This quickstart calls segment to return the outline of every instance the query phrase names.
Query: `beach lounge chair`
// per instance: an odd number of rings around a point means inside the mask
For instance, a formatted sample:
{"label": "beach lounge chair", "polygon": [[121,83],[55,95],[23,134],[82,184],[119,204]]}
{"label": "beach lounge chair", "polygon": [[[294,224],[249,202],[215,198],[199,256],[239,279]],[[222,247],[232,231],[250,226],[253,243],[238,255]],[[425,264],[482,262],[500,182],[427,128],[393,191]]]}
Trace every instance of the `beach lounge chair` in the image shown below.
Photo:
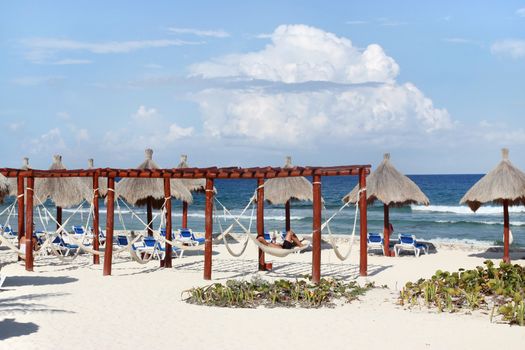
{"label": "beach lounge chair", "polygon": [[77,235],[82,235],[86,234],[86,231],[85,231],[83,226],[79,226],[73,225],[72,228],[74,234]]}
{"label": "beach lounge chair", "polygon": [[197,238],[194,234],[191,229],[184,228],[186,229],[179,229],[178,231],[178,235],[177,240],[184,244],[196,246],[197,245],[204,244],[205,240],[205,238]]}
{"label": "beach lounge chair", "polygon": [[384,255],[384,241],[382,235],[378,233],[368,233],[367,244],[367,250],[381,250]]}
{"label": "beach lounge chair", "polygon": [[63,256],[67,256],[74,255],[79,248],[79,246],[78,245],[69,243],[64,240],[62,236],[58,235],[57,235],[52,242],[52,243],[56,249],[60,250],[62,252]]}
{"label": "beach lounge chair", "polygon": [[405,234],[399,234],[399,241],[394,247],[395,256],[399,256],[399,253],[404,250],[407,251],[413,251],[416,257],[420,257],[421,251],[428,255],[428,248],[426,244],[420,243],[417,242],[415,235]]}
{"label": "beach lounge chair", "polygon": [[161,249],[161,244],[156,240],[152,237],[144,237],[143,240],[144,245],[143,252],[148,254],[152,254],[154,258],[161,260],[164,258],[165,250]]}

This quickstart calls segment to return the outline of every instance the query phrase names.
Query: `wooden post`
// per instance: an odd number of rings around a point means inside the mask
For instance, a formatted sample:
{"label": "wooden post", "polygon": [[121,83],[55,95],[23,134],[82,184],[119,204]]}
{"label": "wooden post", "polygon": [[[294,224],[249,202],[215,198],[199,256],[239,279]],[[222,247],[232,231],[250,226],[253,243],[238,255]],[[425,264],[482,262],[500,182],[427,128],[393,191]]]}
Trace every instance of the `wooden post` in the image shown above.
{"label": "wooden post", "polygon": [[113,241],[114,217],[114,208],[115,192],[114,194],[115,181],[114,177],[108,177],[107,207],[106,226],[106,236],[104,256],[104,260],[103,275],[107,276],[111,275],[112,263]]}
{"label": "wooden post", "polygon": [[[257,237],[264,237],[264,178],[257,178],[257,215],[256,219],[257,227]],[[266,267],[265,256],[264,252],[259,248],[258,251],[258,271],[267,271]]]}
{"label": "wooden post", "polygon": [[[22,237],[24,237],[25,218],[24,197],[25,188],[24,187],[24,176],[17,176],[17,201],[18,209],[17,207],[18,221],[18,248],[20,248],[20,241]],[[18,258],[19,262],[21,259],[19,256]]]}
{"label": "wooden post", "polygon": [[214,191],[213,193],[214,180],[211,178],[206,178],[206,192],[205,215],[205,240],[204,263],[204,280],[211,280],[212,272],[212,241],[213,219],[213,201]]}
{"label": "wooden post", "polygon": [[321,217],[322,211],[321,180],[321,176],[317,175],[313,175],[313,217],[312,262],[312,283],[319,283],[321,275]]}
{"label": "wooden post", "polygon": [[[93,249],[99,252],[99,177],[95,174],[92,181],[93,183]],[[100,264],[100,256],[97,254],[93,254],[93,264],[97,265]]]}
{"label": "wooden post", "polygon": [[182,225],[181,227],[185,229],[187,229],[188,225],[188,203],[185,201],[183,201],[182,206]]}
{"label": "wooden post", "polygon": [[147,225],[148,236],[153,236],[152,223],[152,197],[148,197],[147,200]]}
{"label": "wooden post", "polygon": [[56,212],[57,230],[61,229],[60,228],[60,225],[62,225],[62,207],[58,206],[56,206]]}
{"label": "wooden post", "polygon": [[388,204],[384,204],[384,250],[385,256],[390,256],[390,248],[389,250],[390,237],[391,231],[390,233],[389,213],[389,206]]}
{"label": "wooden post", "polygon": [[25,237],[25,265],[26,271],[33,271],[33,243],[32,239],[33,227],[33,204],[34,182],[34,178],[31,176],[27,177],[26,202],[26,214]]}
{"label": "wooden post", "polygon": [[367,276],[367,206],[366,197],[367,199],[366,190],[366,175],[365,168],[360,168],[359,173],[359,187],[362,192],[360,192],[359,202],[360,218],[360,276]]}
{"label": "wooden post", "polygon": [[290,208],[291,200],[288,200],[285,205],[285,226],[286,234],[289,230],[290,232],[291,227],[290,220],[291,212]]}
{"label": "wooden post", "polygon": [[509,238],[509,215],[508,204],[508,200],[504,200],[503,204],[504,214],[504,253],[503,260],[508,263],[510,263],[510,259]]}
{"label": "wooden post", "polygon": [[172,245],[167,241],[171,241],[172,237],[172,207],[171,205],[170,178],[165,177],[164,180],[164,195],[167,200],[165,205],[166,215],[166,235],[165,252],[164,267],[168,268],[172,268]]}

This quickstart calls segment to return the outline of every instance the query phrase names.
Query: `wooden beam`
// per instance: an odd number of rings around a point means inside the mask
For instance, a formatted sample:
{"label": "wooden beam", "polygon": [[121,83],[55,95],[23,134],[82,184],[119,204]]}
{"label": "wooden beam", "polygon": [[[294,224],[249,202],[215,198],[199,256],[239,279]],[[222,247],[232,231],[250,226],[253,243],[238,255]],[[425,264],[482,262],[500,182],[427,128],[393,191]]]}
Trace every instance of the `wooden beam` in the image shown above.
{"label": "wooden beam", "polygon": [[166,235],[165,252],[164,267],[168,268],[172,268],[172,246],[168,241],[172,241],[172,214],[171,195],[170,186],[171,188],[170,177],[166,177],[164,180],[164,196],[166,200],[165,211],[166,209]]}
{"label": "wooden beam", "polygon": [[[17,180],[17,203],[18,225],[18,235],[17,240],[18,248],[20,248],[20,240],[24,237],[25,227],[25,215],[24,200],[25,192],[24,181],[24,177],[18,175]],[[19,256],[18,258],[19,262],[21,259]]]}
{"label": "wooden beam", "polygon": [[390,230],[389,211],[389,206],[388,204],[384,204],[384,252],[385,256],[391,256],[390,251],[390,234],[391,234]]}
{"label": "wooden beam", "polygon": [[185,201],[183,201],[182,204],[182,223],[181,227],[185,229],[188,227],[188,203]]}
{"label": "wooden beam", "polygon": [[[258,178],[257,181],[257,214],[256,218],[257,230],[257,237],[264,237],[264,178]],[[258,251],[258,271],[267,271],[264,252],[259,248]]]}
{"label": "wooden beam", "polygon": [[291,224],[290,220],[291,214],[291,210],[290,206],[291,204],[291,200],[288,200],[285,205],[285,229],[286,233],[291,230]]}
{"label": "wooden beam", "polygon": [[104,256],[103,275],[107,276],[111,275],[112,265],[113,239],[114,221],[114,206],[115,194],[114,190],[115,186],[115,179],[112,177],[108,177],[108,183],[107,202],[106,231],[106,236]]}
{"label": "wooden beam", "polygon": [[508,206],[509,208],[508,200],[504,200],[503,202],[504,216],[504,248],[503,261],[510,263],[510,249],[509,245],[510,241],[510,236],[509,232],[510,228],[509,221],[509,213]]}
{"label": "wooden beam", "polygon": [[[117,177],[126,178],[130,177],[143,178],[162,178],[167,176],[173,178],[222,178],[226,179],[231,178],[267,178],[282,177],[311,176],[315,175],[328,176],[358,175],[360,170],[364,168],[367,175],[370,171],[370,165],[349,165],[347,166],[321,167],[296,167],[289,169],[274,167],[241,168],[233,167],[220,168],[214,167],[207,168],[165,169],[114,169],[110,168],[88,169],[60,170],[31,170],[32,176],[36,178],[43,177],[91,177],[96,173],[102,177]],[[29,176],[29,170],[23,170],[7,168],[0,168],[0,173],[8,177],[14,177],[20,175],[25,176]]]}
{"label": "wooden beam", "polygon": [[205,240],[204,263],[204,280],[211,280],[212,274],[212,241],[213,219],[213,199],[214,193],[213,191],[214,181],[211,177],[206,179],[205,195],[206,199],[205,208]]}
{"label": "wooden beam", "polygon": [[322,209],[321,180],[321,175],[313,175],[313,213],[312,256],[312,283],[319,283],[321,275],[321,219]]}
{"label": "wooden beam", "polygon": [[62,208],[60,206],[56,206],[56,212],[57,230],[61,229],[60,228],[60,225],[62,225]]}
{"label": "wooden beam", "polygon": [[[92,181],[93,183],[93,249],[99,252],[99,177],[95,174]],[[93,264],[97,265],[100,264],[100,256],[97,254],[93,254]],[[87,226],[86,229],[87,231]]]}
{"label": "wooden beam", "polygon": [[366,176],[364,168],[362,168],[359,175],[359,187],[361,191],[359,198],[360,222],[360,276],[367,276],[367,221],[366,182]]}
{"label": "wooden beam", "polygon": [[34,185],[35,179],[31,177],[27,177],[26,202],[26,214],[25,237],[25,265],[26,271],[33,271],[33,243],[32,239],[33,227],[33,207]]}

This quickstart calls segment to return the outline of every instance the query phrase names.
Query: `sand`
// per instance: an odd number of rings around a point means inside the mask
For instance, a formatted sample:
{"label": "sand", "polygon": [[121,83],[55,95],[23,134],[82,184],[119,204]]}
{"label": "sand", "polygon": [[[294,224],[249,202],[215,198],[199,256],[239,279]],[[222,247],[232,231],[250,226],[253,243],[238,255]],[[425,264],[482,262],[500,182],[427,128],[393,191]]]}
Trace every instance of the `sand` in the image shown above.
{"label": "sand", "polygon": [[[8,276],[0,293],[0,349],[90,349],[171,348],[194,349],[266,349],[270,348],[331,349],[360,347],[370,349],[380,348],[407,349],[522,349],[525,343],[525,328],[489,322],[489,316],[483,313],[465,314],[438,313],[422,308],[407,310],[396,304],[398,292],[407,281],[430,276],[438,269],[449,270],[475,267],[488,258],[497,259],[502,253],[487,251],[486,247],[444,245],[437,245],[437,252],[418,258],[409,255],[393,258],[369,255],[369,277],[358,277],[358,250],[356,245],[349,262],[340,263],[330,249],[322,249],[322,275],[339,277],[364,283],[370,281],[389,287],[372,290],[358,301],[333,308],[311,309],[287,308],[229,309],[191,305],[181,300],[181,292],[194,286],[208,284],[203,279],[203,255],[198,252],[174,260],[174,269],[160,268],[157,260],[144,265],[132,262],[123,254],[115,260],[112,276],[102,277],[102,265],[94,266],[87,254],[68,264],[60,263],[54,256],[37,259],[34,273],[26,272],[21,264],[14,261],[13,253],[0,249],[0,261],[7,263],[0,272]],[[295,278],[311,272],[311,254],[307,252],[283,258],[273,258],[273,271],[256,273],[257,249],[251,244],[241,259],[230,257],[222,245],[214,246],[213,267],[213,282],[223,282],[230,278],[250,278],[256,275],[266,278]],[[517,252],[512,256],[515,263],[525,264],[525,253]]]}

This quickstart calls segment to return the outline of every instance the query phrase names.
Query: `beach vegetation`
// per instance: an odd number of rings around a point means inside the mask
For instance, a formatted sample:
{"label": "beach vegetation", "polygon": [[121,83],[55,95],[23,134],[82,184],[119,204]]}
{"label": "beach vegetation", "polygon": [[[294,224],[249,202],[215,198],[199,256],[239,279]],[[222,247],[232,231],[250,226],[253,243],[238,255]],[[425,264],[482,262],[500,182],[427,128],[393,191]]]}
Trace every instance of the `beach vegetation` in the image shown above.
{"label": "beach vegetation", "polygon": [[497,267],[492,261],[488,260],[483,265],[471,270],[460,269],[456,272],[449,272],[438,270],[430,279],[420,279],[416,282],[407,282],[399,296],[399,303],[408,307],[423,305],[429,308],[434,308],[441,312],[445,311],[452,312],[463,310],[491,310],[490,315],[491,322],[495,317],[502,321],[525,326],[524,316],[525,312],[525,267],[520,265],[501,262]]}
{"label": "beach vegetation", "polygon": [[337,301],[350,302],[365,294],[369,290],[375,286],[372,282],[361,287],[356,281],[347,282],[330,278],[322,278],[318,284],[312,283],[310,279],[287,280],[282,279],[271,282],[255,276],[252,280],[228,280],[225,284],[217,283],[201,287],[195,287],[183,292],[183,298],[186,302],[199,305],[242,308],[255,308],[259,306],[272,307],[301,307],[308,308],[331,307],[335,306]]}

